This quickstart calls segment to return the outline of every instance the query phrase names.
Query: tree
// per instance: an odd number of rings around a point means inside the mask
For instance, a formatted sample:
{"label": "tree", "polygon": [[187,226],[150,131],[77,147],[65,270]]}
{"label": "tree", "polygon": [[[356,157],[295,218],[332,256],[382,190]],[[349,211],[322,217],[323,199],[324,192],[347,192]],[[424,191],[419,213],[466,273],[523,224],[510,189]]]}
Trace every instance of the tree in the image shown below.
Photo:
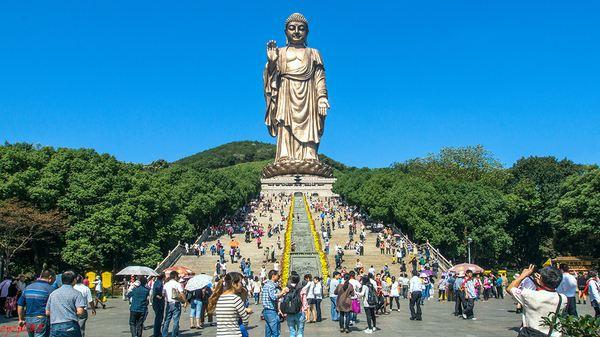
{"label": "tree", "polygon": [[597,242],[600,242],[600,168],[594,168],[579,175],[574,175],[568,178],[561,186],[561,195],[556,206],[552,211],[552,221],[555,226],[557,234],[554,238],[555,243],[559,251],[575,255],[596,257],[600,256],[600,247]]}
{"label": "tree", "polygon": [[66,229],[65,215],[55,210],[45,212],[39,210],[27,203],[14,199],[10,199],[0,203],[0,231],[2,234],[0,238],[1,267],[0,272],[7,273],[14,257],[19,253],[28,249],[30,244],[35,240],[41,240],[47,237],[63,233]]}

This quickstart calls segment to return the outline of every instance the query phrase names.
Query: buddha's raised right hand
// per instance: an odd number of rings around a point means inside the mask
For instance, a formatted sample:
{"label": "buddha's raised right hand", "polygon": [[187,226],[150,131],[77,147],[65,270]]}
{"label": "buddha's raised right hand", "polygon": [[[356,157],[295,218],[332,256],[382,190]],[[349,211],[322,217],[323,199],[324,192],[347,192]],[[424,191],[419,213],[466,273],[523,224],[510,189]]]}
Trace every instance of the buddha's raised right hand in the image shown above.
{"label": "buddha's raised right hand", "polygon": [[278,57],[278,52],[277,45],[275,40],[270,40],[267,44],[267,57],[270,63],[274,63],[277,61]]}

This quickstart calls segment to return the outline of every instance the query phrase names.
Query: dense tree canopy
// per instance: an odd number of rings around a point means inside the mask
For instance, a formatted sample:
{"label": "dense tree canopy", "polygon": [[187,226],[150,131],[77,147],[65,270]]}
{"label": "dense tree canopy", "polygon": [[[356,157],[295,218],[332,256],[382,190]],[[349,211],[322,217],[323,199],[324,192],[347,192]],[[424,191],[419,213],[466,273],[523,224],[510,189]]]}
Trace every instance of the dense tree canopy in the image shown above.
{"label": "dense tree canopy", "polygon": [[393,165],[384,169],[351,169],[339,173],[334,190],[353,204],[359,205],[373,220],[396,224],[418,242],[428,240],[453,261],[466,260],[467,237],[473,238],[472,251],[476,261],[488,266],[508,266],[542,261],[546,258],[562,254],[599,256],[598,243],[600,238],[599,169],[595,167],[585,167],[566,160],[558,160],[552,157],[532,157],[520,159],[512,168],[504,169],[482,146],[461,148],[445,148],[438,154]]}
{"label": "dense tree canopy", "polygon": [[56,211],[66,214],[68,221],[66,235],[55,236],[45,241],[33,240],[26,251],[11,260],[15,265],[39,269],[42,263],[58,266],[66,265],[81,268],[116,268],[132,263],[154,266],[180,240],[192,240],[209,224],[213,224],[226,215],[233,213],[259,192],[259,176],[264,162],[242,164],[211,170],[198,165],[170,165],[164,161],[157,161],[147,166],[120,162],[110,155],[101,155],[92,150],[55,149],[48,147],[39,148],[28,144],[7,144],[0,148],[0,200],[14,199],[28,203],[41,212]]}

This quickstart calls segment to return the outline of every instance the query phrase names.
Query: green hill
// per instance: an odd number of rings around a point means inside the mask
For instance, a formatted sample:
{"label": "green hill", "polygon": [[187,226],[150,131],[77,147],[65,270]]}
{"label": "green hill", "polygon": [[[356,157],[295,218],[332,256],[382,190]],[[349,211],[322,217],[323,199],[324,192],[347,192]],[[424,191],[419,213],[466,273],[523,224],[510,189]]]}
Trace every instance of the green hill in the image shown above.
{"label": "green hill", "polygon": [[[255,141],[238,141],[224,144],[214,148],[206,150],[190,156],[180,159],[173,163],[174,165],[189,166],[196,168],[201,168],[214,169],[227,167],[243,163],[260,162],[264,165],[275,158],[276,146],[272,144]],[[326,156],[321,154],[320,159],[337,170],[343,171],[347,169],[347,166]]]}
{"label": "green hill", "polygon": [[212,169],[226,167],[242,163],[271,160],[275,157],[276,145],[255,141],[239,141],[225,144],[195,154],[181,159],[175,162],[174,165],[192,166],[199,168],[205,168]]}

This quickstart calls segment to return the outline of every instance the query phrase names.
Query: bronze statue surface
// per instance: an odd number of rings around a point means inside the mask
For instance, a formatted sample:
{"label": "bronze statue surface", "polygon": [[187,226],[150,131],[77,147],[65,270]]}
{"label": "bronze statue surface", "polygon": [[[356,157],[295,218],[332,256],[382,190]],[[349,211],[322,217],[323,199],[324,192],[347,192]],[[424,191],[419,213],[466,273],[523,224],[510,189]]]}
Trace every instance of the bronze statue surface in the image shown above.
{"label": "bronze statue surface", "polygon": [[319,162],[318,149],[323,131],[329,105],[324,66],[320,53],[317,49],[307,47],[308,23],[302,14],[294,13],[288,17],[285,24],[286,46],[278,48],[274,40],[267,42],[267,63],[263,72],[264,93],[267,106],[265,122],[271,136],[277,137],[277,148],[275,162],[263,169],[263,177],[270,177],[283,174],[309,174],[332,177],[332,169],[327,165]]}

